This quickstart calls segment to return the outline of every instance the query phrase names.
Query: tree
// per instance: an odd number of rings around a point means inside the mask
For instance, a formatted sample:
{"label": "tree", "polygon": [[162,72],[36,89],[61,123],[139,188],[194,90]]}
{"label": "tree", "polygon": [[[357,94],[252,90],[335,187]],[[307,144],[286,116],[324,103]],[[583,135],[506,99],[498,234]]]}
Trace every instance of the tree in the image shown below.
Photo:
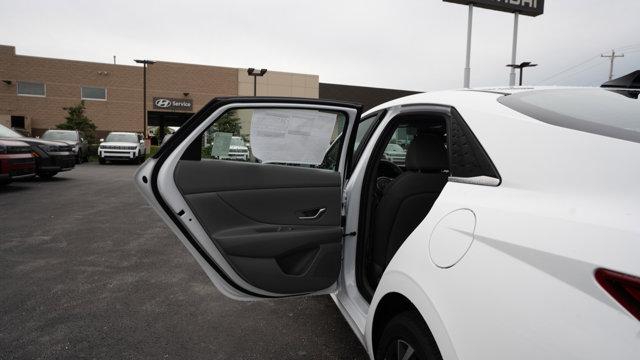
{"label": "tree", "polygon": [[240,118],[235,110],[231,110],[222,115],[213,125],[213,132],[222,132],[231,133],[235,136],[240,134],[241,127]]}
{"label": "tree", "polygon": [[80,103],[74,106],[62,108],[68,112],[64,123],[58,124],[57,123],[56,128],[66,130],[77,130],[83,132],[90,143],[96,143],[96,138],[95,134],[96,126],[85,114],[85,104],[83,100]]}

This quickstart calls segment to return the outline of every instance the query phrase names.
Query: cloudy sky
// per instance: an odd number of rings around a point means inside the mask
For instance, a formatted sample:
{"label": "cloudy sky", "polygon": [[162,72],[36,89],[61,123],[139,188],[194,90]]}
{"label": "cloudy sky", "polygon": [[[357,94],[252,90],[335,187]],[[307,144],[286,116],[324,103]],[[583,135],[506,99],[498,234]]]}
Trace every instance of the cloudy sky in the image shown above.
{"label": "cloudy sky", "polygon": [[[0,44],[16,46],[18,54],[108,62],[116,55],[119,63],[131,64],[133,57],[234,67],[263,67],[274,70],[318,74],[322,82],[327,82],[418,90],[456,88],[462,85],[466,39],[467,7],[438,0],[310,0],[152,1],[109,1],[22,0],[0,2]],[[544,84],[598,85],[607,79],[609,63],[599,55],[615,47],[627,56],[616,60],[615,74],[622,75],[640,68],[640,0],[547,0],[545,14],[536,18],[521,17],[518,61],[534,61],[541,65],[525,72],[525,84]],[[472,55],[472,86],[507,85],[509,72],[504,65],[510,62],[513,15],[480,9],[475,10]]]}

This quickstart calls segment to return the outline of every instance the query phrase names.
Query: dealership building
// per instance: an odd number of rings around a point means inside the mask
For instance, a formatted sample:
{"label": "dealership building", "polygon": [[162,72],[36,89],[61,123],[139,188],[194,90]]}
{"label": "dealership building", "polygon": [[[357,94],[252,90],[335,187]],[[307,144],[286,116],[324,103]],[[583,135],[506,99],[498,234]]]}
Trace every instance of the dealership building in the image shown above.
{"label": "dealership building", "polygon": [[[143,70],[141,66],[122,65],[18,55],[14,46],[0,45],[0,124],[28,131],[37,136],[63,122],[66,115],[64,108],[75,105],[84,99],[87,116],[97,125],[97,136],[102,137],[111,131],[143,131]],[[248,75],[247,69],[157,61],[146,69],[147,96],[146,107],[148,126],[179,126],[214,97],[227,96],[252,96],[254,92],[254,78]],[[269,70],[263,77],[257,77],[255,90],[258,96],[282,96],[312,98],[325,98],[358,102],[369,106],[416,92],[408,91],[319,83],[319,75],[282,72]]]}

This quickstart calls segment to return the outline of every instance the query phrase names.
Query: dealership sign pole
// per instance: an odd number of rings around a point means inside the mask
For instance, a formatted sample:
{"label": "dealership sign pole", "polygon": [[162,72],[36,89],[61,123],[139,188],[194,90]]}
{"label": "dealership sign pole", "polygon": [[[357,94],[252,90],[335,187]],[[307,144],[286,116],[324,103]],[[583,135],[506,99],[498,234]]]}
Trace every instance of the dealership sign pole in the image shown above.
{"label": "dealership sign pole", "polygon": [[470,88],[470,78],[471,70],[470,66],[471,54],[471,44],[472,34],[473,12],[473,4],[469,4],[468,20],[467,37],[466,59],[466,63],[464,75],[464,88]]}
{"label": "dealership sign pole", "polygon": [[[469,6],[467,37],[467,42],[466,63],[464,75],[464,88],[470,88],[470,62],[471,42],[472,26],[473,6],[493,10],[514,13],[514,24],[512,50],[512,64],[516,63],[518,30],[519,14],[535,17],[544,13],[544,0],[442,0],[446,2],[461,4]],[[515,86],[515,78],[516,80],[515,68],[512,68],[510,73],[509,82],[509,86]]]}

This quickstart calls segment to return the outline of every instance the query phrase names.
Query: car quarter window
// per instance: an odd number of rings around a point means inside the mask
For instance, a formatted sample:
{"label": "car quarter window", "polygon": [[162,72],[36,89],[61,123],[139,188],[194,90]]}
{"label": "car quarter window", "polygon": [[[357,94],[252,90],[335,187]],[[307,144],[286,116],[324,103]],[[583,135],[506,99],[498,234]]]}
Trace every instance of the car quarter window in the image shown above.
{"label": "car quarter window", "polygon": [[496,186],[500,184],[501,180],[499,173],[478,139],[477,139],[460,114],[454,109],[452,109],[448,129],[448,144],[450,160],[450,180],[461,182]]}
{"label": "car quarter window", "polygon": [[341,151],[346,115],[337,111],[324,111],[308,109],[258,108],[242,108],[227,111],[214,121],[210,127],[203,133],[200,157],[201,161],[215,160],[236,161],[337,170]]}

